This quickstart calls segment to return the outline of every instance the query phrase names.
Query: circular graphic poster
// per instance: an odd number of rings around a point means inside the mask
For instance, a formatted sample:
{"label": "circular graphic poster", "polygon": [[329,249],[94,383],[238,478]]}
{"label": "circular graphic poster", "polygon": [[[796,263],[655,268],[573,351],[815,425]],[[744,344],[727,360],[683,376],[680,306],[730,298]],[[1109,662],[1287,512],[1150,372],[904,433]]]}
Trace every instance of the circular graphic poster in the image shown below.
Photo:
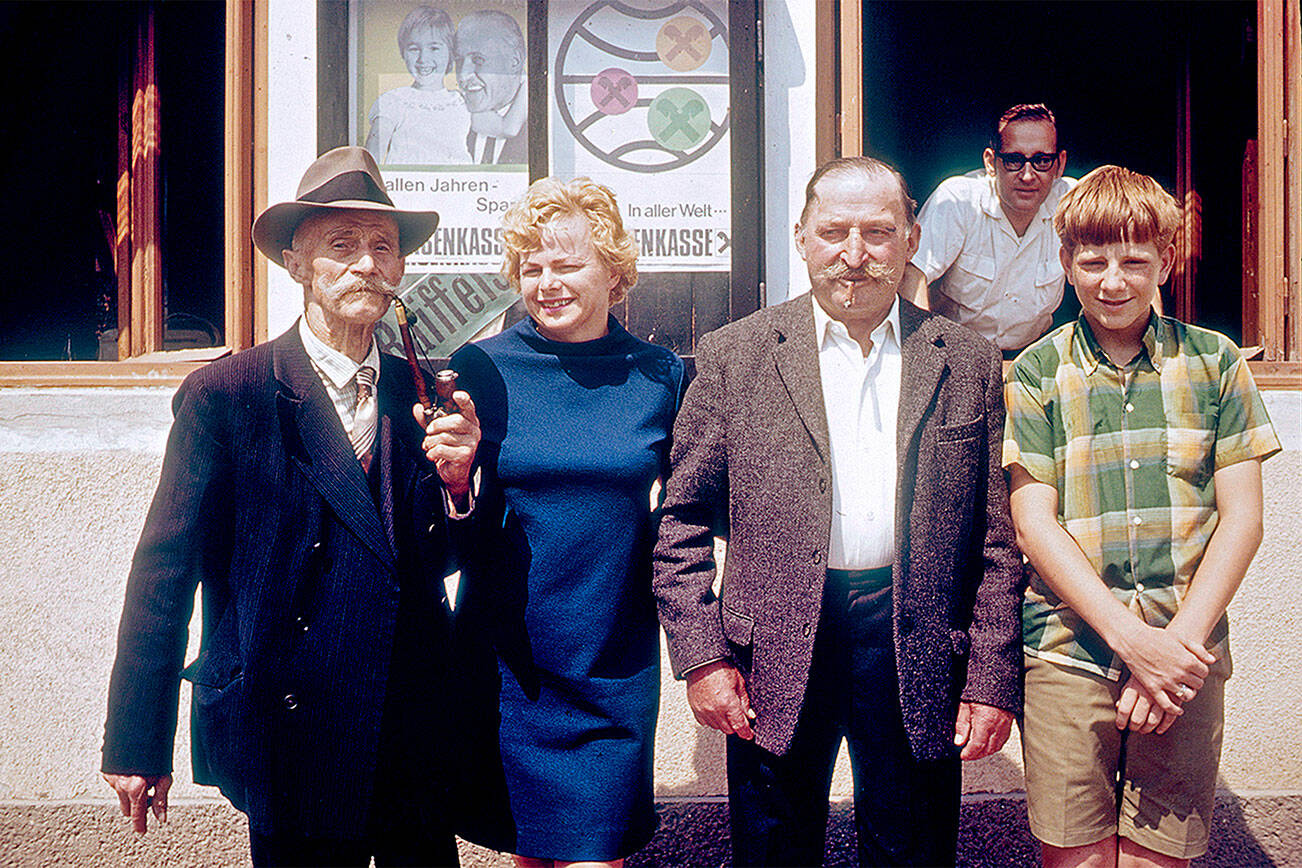
{"label": "circular graphic poster", "polygon": [[553,75],[556,114],[578,147],[614,169],[641,173],[665,172],[689,165],[712,151],[725,139],[729,126],[728,36],[724,4],[699,0],[635,3],[618,0],[598,0],[594,2],[552,3],[552,15],[574,9],[558,43]]}

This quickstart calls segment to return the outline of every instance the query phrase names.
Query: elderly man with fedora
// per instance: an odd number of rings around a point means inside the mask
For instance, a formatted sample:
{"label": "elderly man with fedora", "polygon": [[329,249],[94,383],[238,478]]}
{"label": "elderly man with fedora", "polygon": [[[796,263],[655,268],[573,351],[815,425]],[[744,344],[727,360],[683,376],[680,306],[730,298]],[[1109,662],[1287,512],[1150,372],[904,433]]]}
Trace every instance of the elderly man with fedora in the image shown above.
{"label": "elderly man with fedora", "polygon": [[[157,489],[131,566],[110,689],[102,770],[139,834],[146,831],[148,810],[165,822],[181,677],[194,684],[191,714],[194,779],[217,787],[248,818],[254,865],[456,864],[457,853],[446,806],[445,721],[449,618],[442,581],[467,537],[471,469],[480,431],[469,396],[458,392],[462,412],[433,420],[423,432],[412,377],[401,359],[379,354],[372,331],[395,295],[406,257],[432,234],[439,215],[395,209],[370,153],[350,146],[328,152],[309,166],[294,201],[267,208],[252,227],[256,246],[304,287],[304,315],[281,337],[203,367],[186,378],[172,402],[175,416]],[[203,633],[197,660],[181,671],[196,586],[202,585]],[[425,432],[435,439],[429,462],[420,447]]]}

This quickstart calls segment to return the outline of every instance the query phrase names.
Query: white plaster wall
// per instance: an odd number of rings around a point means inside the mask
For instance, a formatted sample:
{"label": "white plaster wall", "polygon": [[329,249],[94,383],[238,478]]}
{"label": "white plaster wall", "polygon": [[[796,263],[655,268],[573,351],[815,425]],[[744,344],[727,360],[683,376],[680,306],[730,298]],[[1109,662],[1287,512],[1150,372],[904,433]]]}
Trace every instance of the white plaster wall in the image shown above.
{"label": "white plaster wall", "polygon": [[[0,609],[0,767],[0,800],[61,800],[110,796],[98,772],[107,687],[124,586],[132,552],[156,483],[170,418],[171,387],[134,389],[0,389]],[[189,784],[188,733],[184,726],[177,747],[177,797],[182,799],[207,792]]]}
{"label": "white plaster wall", "polygon": [[[268,0],[268,204],[293,200],[304,170],[317,156],[317,60],[316,3],[308,0]],[[302,311],[302,288],[292,281],[285,270],[273,264],[268,264],[268,336],[273,337],[285,331]]]}
{"label": "white plaster wall", "polygon": [[765,254],[766,304],[775,304],[808,290],[808,277],[804,264],[795,251],[791,233],[803,204],[804,187],[815,168],[815,4],[806,0],[768,0],[763,5],[764,72],[765,180],[766,250]]}

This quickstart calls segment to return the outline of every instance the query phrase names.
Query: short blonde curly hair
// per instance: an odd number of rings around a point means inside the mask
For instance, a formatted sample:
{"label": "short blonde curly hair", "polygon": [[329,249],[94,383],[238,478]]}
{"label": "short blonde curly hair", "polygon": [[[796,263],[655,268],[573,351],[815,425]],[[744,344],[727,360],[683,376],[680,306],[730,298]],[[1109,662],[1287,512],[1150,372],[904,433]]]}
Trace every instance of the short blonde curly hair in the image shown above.
{"label": "short blonde curly hair", "polygon": [[602,261],[618,279],[611,293],[611,304],[621,302],[637,280],[638,245],[632,235],[625,227],[613,191],[583,176],[566,183],[547,176],[531,184],[523,196],[510,207],[503,216],[504,261],[501,272],[516,291],[520,290],[520,269],[523,256],[542,247],[542,226],[558,218],[581,215],[588,220],[593,247]]}

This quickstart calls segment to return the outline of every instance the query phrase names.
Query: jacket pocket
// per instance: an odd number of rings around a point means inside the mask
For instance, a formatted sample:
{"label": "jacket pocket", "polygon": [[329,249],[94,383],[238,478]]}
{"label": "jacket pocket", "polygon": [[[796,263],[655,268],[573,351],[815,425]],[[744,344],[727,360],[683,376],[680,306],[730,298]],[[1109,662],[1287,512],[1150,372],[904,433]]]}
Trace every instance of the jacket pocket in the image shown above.
{"label": "jacket pocket", "polygon": [[216,786],[243,811],[244,798],[242,764],[239,746],[243,743],[244,735],[242,728],[245,712],[245,685],[242,668],[238,660],[201,653],[198,659],[183,671],[182,676],[193,683],[191,716],[192,734],[192,758],[194,779],[197,783]]}
{"label": "jacket pocket", "polygon": [[937,429],[937,439],[939,443],[955,442],[979,437],[985,433],[985,418],[983,416],[971,421],[952,425],[945,425]]}
{"label": "jacket pocket", "polygon": [[203,652],[188,666],[181,673],[182,678],[189,681],[197,687],[202,686],[222,690],[241,677],[242,669],[240,662],[230,658],[223,660],[207,652]]}
{"label": "jacket pocket", "polygon": [[747,648],[752,644],[755,624],[754,619],[731,610],[726,604],[721,604],[722,629],[725,638],[731,645]]}

